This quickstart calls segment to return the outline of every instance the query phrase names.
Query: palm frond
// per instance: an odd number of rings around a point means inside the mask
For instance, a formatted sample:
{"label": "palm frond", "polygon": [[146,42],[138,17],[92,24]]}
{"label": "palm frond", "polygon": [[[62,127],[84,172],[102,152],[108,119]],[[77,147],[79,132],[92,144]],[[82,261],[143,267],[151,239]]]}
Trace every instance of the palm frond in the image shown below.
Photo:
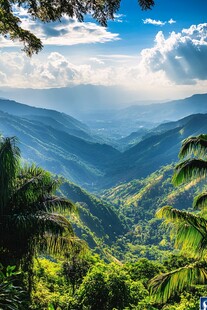
{"label": "palm frond", "polygon": [[154,5],[155,4],[154,0],[138,0],[140,7],[141,5],[142,10],[146,10],[151,9]]}
{"label": "palm frond", "polygon": [[46,204],[47,208],[47,210],[54,211],[59,211],[63,212],[64,210],[68,215],[68,213],[72,213],[78,214],[78,210],[76,205],[72,202],[66,198],[57,196],[50,196],[52,197],[47,197],[44,202]]}
{"label": "palm frond", "polygon": [[204,192],[200,194],[195,197],[193,203],[193,207],[196,209],[203,209],[207,208],[207,192]]}
{"label": "palm frond", "polygon": [[14,136],[10,138],[1,138],[0,141],[0,168],[1,166],[0,173],[0,210],[2,214],[4,213],[4,209],[8,200],[11,195],[17,171],[19,167],[20,154],[20,150],[19,149],[16,145],[17,140]]}
{"label": "palm frond", "polygon": [[156,214],[157,217],[165,219],[165,223],[169,224],[170,222],[172,225],[172,234],[175,239],[175,248],[181,248],[183,251],[190,250],[191,256],[198,257],[202,257],[207,247],[207,222],[204,218],[185,211],[181,211],[168,206],[165,206],[159,210]]}
{"label": "palm frond", "polygon": [[184,267],[175,270],[167,273],[161,274],[153,278],[150,282],[150,290],[154,296],[154,300],[157,302],[165,303],[169,298],[177,292],[181,292],[185,288],[189,287],[195,284],[202,284],[206,283],[207,279],[207,266],[205,262],[201,262],[199,261]]}
{"label": "palm frond", "polygon": [[175,186],[177,186],[185,182],[191,181],[192,179],[196,179],[205,177],[207,174],[207,161],[199,159],[189,159],[181,163],[176,166],[174,175],[173,176],[172,181]]}
{"label": "palm frond", "polygon": [[203,155],[207,154],[207,135],[202,134],[202,135],[197,136],[188,138],[183,141],[182,146],[179,153],[179,158],[183,159],[185,157],[191,154],[196,152],[202,155]]}
{"label": "palm frond", "polygon": [[[37,212],[34,214],[26,213],[22,214],[16,213],[18,214],[13,214],[11,219],[10,221],[11,225],[15,225],[16,229],[17,229],[19,234],[24,235],[26,232],[29,236],[30,234],[34,235],[38,236],[43,237],[44,233],[50,233],[55,235],[56,236],[62,235],[65,232],[70,233],[68,234],[73,235],[73,229],[71,223],[63,216],[59,214],[45,212],[39,211],[41,212]],[[9,223],[9,220],[6,221]]]}
{"label": "palm frond", "polygon": [[32,166],[30,167],[24,167],[17,179],[17,187],[12,197],[10,204],[13,205],[15,204],[15,210],[20,209],[21,212],[23,207],[24,210],[24,205],[27,205],[26,209],[33,213],[39,210],[50,212],[58,211],[67,211],[67,214],[71,212],[76,212],[77,209],[75,205],[67,199],[63,197],[59,197],[52,194],[56,191],[59,184],[59,180],[55,180],[50,173],[38,167]]}
{"label": "palm frond", "polygon": [[54,235],[50,234],[46,234],[44,238],[44,242],[41,242],[39,250],[40,252],[47,253],[52,255],[61,254],[66,255],[64,254],[73,250],[73,252],[75,248],[78,248],[80,252],[80,248],[82,248],[82,252],[83,251],[89,248],[86,242],[74,236],[68,235],[55,237]]}

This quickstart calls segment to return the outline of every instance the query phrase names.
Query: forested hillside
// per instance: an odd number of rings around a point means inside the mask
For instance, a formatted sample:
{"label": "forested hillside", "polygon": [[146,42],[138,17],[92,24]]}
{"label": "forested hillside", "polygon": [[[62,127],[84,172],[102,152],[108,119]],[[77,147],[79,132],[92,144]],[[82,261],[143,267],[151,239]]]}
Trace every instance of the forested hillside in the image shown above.
{"label": "forested hillside", "polygon": [[113,147],[103,142],[103,138],[85,125],[79,121],[65,114],[50,110],[35,108],[20,104],[13,101],[0,100],[1,121],[0,126],[0,131],[6,136],[17,136],[20,142],[23,158],[27,161],[34,162],[56,174],[60,174],[81,186],[92,191],[103,188],[113,186],[117,184],[139,178],[144,177],[163,166],[177,161],[177,156],[182,140],[192,135],[197,135],[207,131],[207,114],[196,114],[174,122],[166,123],[160,125],[152,129],[140,129],[136,135],[135,134],[128,138],[115,140],[114,145],[121,149],[118,145],[122,145],[122,149],[128,149],[121,152]]}
{"label": "forested hillside", "polygon": [[[116,156],[119,152],[110,146],[96,142],[89,134],[90,130],[85,125],[66,115],[53,111],[31,108],[27,106],[25,110],[23,105],[12,102],[12,106],[10,110],[10,102],[3,102],[2,108],[0,104],[0,114],[1,119],[0,128],[0,132],[6,136],[15,136],[19,139],[23,157],[26,161],[35,163],[54,173],[60,174],[77,183],[91,188],[104,173],[105,169],[109,160]],[[3,112],[1,110],[9,110],[9,113]],[[20,114],[24,116],[16,116]]]}
{"label": "forested hillside", "polygon": [[112,162],[110,167],[107,170],[106,176],[104,180],[106,186],[112,186],[117,183],[127,182],[133,179],[145,177],[154,171],[161,168],[164,165],[170,164],[177,161],[177,157],[181,143],[187,137],[201,134],[207,132],[207,114],[197,114],[185,118],[176,122],[164,124],[154,128],[154,129],[143,137],[141,141],[129,149],[117,156],[117,158]]}
{"label": "forested hillside", "polygon": [[[191,310],[197,310],[199,295],[206,294],[205,287],[196,285],[185,288],[182,294],[177,292],[175,297],[169,290],[169,296],[161,293],[152,294],[154,288],[159,287],[161,277],[169,277],[178,271],[188,268],[192,269],[197,260],[186,252],[180,253],[174,249],[176,237],[156,214],[160,212],[175,212],[182,222],[183,211],[185,218],[192,216],[194,196],[207,189],[205,179],[201,176],[187,183],[183,183],[176,187],[172,183],[172,179],[178,159],[178,154],[183,140],[192,135],[196,136],[207,132],[207,114],[194,114],[175,121],[158,124],[154,128],[137,126],[137,131],[120,139],[119,135],[106,136],[90,128],[81,122],[65,114],[50,110],[35,108],[2,99],[0,103],[0,130],[2,134],[0,158],[3,169],[0,172],[1,179],[10,182],[6,176],[11,174],[12,182],[4,185],[3,189],[9,193],[9,200],[5,199],[4,192],[0,191],[2,206],[7,208],[11,205],[12,213],[5,215],[12,218],[12,230],[5,226],[3,242],[9,233],[11,242],[7,245],[3,243],[0,262],[5,264],[6,258],[11,266],[1,267],[0,279],[0,292],[9,285],[6,295],[18,306],[13,309],[27,309],[29,303],[31,309],[55,310],[60,309],[82,310],[143,309],[149,310],[172,309],[192,304]],[[17,255],[17,248],[11,234],[20,240],[24,234],[24,249]],[[188,162],[205,145],[206,137],[201,135],[202,144],[194,154],[186,158]],[[12,169],[4,163],[13,158]],[[22,278],[18,278],[14,268],[22,272]],[[4,158],[4,153],[9,151],[10,156]],[[190,143],[198,144],[194,137]],[[7,302],[5,310],[9,308],[11,302]],[[13,138],[3,138],[17,136],[18,142]],[[40,168],[48,169],[53,175]],[[17,145],[21,148],[21,158]],[[108,141],[113,147],[102,141]],[[39,254],[36,262],[35,253]],[[15,282],[20,286],[15,288]],[[188,169],[185,178],[189,175]]]}

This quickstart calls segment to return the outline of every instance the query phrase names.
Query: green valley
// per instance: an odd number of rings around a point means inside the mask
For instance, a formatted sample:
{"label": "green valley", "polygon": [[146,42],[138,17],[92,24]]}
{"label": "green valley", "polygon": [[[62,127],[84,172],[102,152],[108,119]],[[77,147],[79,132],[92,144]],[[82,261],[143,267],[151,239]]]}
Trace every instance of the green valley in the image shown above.
{"label": "green valley", "polygon": [[[36,233],[36,237],[32,235],[33,227],[30,238],[37,247],[16,257],[17,250],[12,241],[11,248],[6,249],[4,243],[0,248],[1,259],[0,276],[0,306],[4,305],[2,309],[29,309],[62,310],[110,310],[115,309],[122,310],[137,309],[155,310],[182,309],[187,303],[191,310],[197,309],[200,294],[206,294],[205,286],[192,285],[184,287],[182,293],[177,293],[166,299],[160,292],[154,298],[151,290],[156,290],[159,277],[171,276],[175,270],[185,270],[186,266],[197,266],[196,258],[187,251],[180,252],[174,248],[176,237],[156,214],[157,210],[164,210],[170,206],[176,212],[189,212],[198,215],[193,209],[193,198],[202,191],[207,191],[206,181],[201,177],[175,187],[171,182],[178,160],[178,154],[182,141],[190,136],[197,136],[207,132],[207,114],[193,114],[177,120],[141,127],[138,121],[136,130],[128,136],[128,129],[122,138],[112,130],[108,136],[72,117],[60,112],[28,106],[4,99],[0,99],[0,130],[2,134],[0,158],[8,150],[4,148],[5,141],[13,141],[11,137],[15,136],[18,140],[11,148],[19,160],[13,162],[19,167],[13,176],[16,181],[12,181],[16,189],[10,193],[8,202],[0,189],[3,206],[12,206],[15,226],[20,222],[24,231],[37,216],[36,229],[41,222],[42,231]],[[14,307],[10,308],[10,302],[3,301],[1,294],[5,288],[8,300],[13,300]],[[9,255],[7,251],[13,252],[11,263],[5,266],[5,255]],[[22,158],[15,150],[16,144],[20,147]],[[2,157],[2,167],[6,169],[5,163],[9,160]],[[25,264],[27,255],[30,255],[30,265]],[[52,239],[51,233],[57,233],[57,239]],[[13,185],[8,184],[8,190],[8,194]],[[38,212],[31,217],[30,211]],[[21,207],[26,202],[28,209]],[[17,192],[23,190],[23,197]],[[64,231],[67,225],[70,233]],[[7,180],[5,173],[1,179]],[[44,172],[41,167],[51,172]],[[205,261],[201,266],[205,269]],[[51,201],[52,209],[48,208]],[[64,208],[64,203],[70,203]],[[5,228],[5,241],[7,237]]]}

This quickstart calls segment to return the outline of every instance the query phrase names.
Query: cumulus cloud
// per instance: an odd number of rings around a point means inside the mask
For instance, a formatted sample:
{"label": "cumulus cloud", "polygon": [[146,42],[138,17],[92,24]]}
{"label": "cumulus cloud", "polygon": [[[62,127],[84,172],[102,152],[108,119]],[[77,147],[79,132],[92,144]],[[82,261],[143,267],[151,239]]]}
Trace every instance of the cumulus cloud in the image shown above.
{"label": "cumulus cloud", "polygon": [[1,86],[24,87],[40,88],[57,87],[63,87],[71,85],[84,84],[90,84],[113,85],[117,82],[116,74],[111,66],[104,66],[104,62],[100,59],[95,57],[88,59],[88,63],[84,64],[74,64],[66,57],[59,53],[55,52],[50,53],[47,58],[42,61],[37,57],[31,59],[24,56],[22,53],[0,52],[1,61],[0,64],[0,78]]}
{"label": "cumulus cloud", "polygon": [[168,22],[169,24],[173,24],[177,22],[171,18]]}
{"label": "cumulus cloud", "polygon": [[125,17],[127,17],[123,14],[114,14],[114,21],[120,23],[122,23],[123,22]]}
{"label": "cumulus cloud", "polygon": [[142,21],[144,22],[142,23],[146,24],[150,24],[158,26],[162,26],[166,24],[167,23],[159,20],[154,20],[150,18],[148,18]]}
{"label": "cumulus cloud", "polygon": [[148,18],[144,20],[143,21],[144,24],[149,24],[157,26],[163,26],[167,24],[167,23],[169,24],[173,24],[177,22],[171,18],[169,21],[164,21],[156,20],[149,18]]}
{"label": "cumulus cloud", "polygon": [[98,54],[94,53],[89,55],[85,54],[84,57],[76,57],[76,54],[67,56],[57,52],[46,54],[36,55],[30,59],[22,53],[6,52],[0,51],[0,82],[1,86],[43,88],[58,87],[65,87],[73,85],[83,84],[104,85],[108,86],[115,85],[121,85],[137,91],[144,96],[160,96],[161,92],[164,98],[175,97],[175,93],[182,95],[185,90],[185,95],[189,95],[195,92],[206,92],[207,70],[207,65],[206,61],[207,53],[207,24],[200,24],[183,30],[179,33],[173,32],[166,38],[161,30],[157,33],[154,44],[152,48],[142,50],[141,55],[113,54]]}
{"label": "cumulus cloud", "polygon": [[141,52],[142,60],[141,62],[144,68],[149,71],[156,72],[163,71],[168,78],[178,84],[195,84],[199,80],[207,80],[207,23],[203,23],[205,24],[193,25],[189,29],[184,29],[179,33],[172,32],[166,39],[162,31],[159,31],[155,39],[155,44],[153,48],[145,49]]}
{"label": "cumulus cloud", "polygon": [[84,64],[79,63],[60,53],[54,52],[46,56],[42,57],[38,55],[31,58],[26,57],[23,53],[6,52],[0,51],[0,83],[1,87],[6,86],[28,88],[41,88],[64,87],[82,84],[87,84],[111,86],[117,86],[126,87],[139,94],[139,98],[150,99],[156,99],[177,98],[191,95],[196,92],[199,93],[206,92],[206,81],[200,81],[196,84],[192,85],[176,85],[166,78],[166,73],[162,70],[156,71],[152,71],[143,66],[143,62],[139,63],[139,57],[125,57],[126,55],[112,55],[108,55],[108,58],[100,55],[92,57],[85,58]]}
{"label": "cumulus cloud", "polygon": [[[25,9],[16,7],[15,13],[22,21],[21,27],[34,33],[38,37],[42,40],[44,45],[63,45],[67,46],[79,44],[99,43],[103,43],[120,39],[119,34],[110,32],[105,28],[91,22],[85,22],[81,23],[76,20],[65,16],[59,21],[47,23],[43,23],[37,20],[33,20],[29,18]],[[0,47],[5,47],[10,46],[19,45],[19,41],[13,42],[0,35]]]}
{"label": "cumulus cloud", "polygon": [[104,61],[102,59],[95,57],[91,57],[89,60],[94,63],[101,65],[104,65]]}

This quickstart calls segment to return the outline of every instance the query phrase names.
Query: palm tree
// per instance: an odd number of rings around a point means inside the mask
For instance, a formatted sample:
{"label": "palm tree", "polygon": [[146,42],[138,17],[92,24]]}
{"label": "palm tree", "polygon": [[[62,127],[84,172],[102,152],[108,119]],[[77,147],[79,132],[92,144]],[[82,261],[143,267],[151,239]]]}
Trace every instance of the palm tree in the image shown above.
{"label": "palm tree", "polygon": [[[207,264],[206,260],[207,248],[207,192],[204,192],[195,197],[193,204],[194,208],[198,211],[196,213],[181,211],[168,206],[162,207],[157,213],[157,217],[165,219],[165,223],[172,225],[172,232],[175,237],[175,247],[180,249],[190,254],[195,259],[195,263],[186,266],[164,274],[159,275],[152,279],[150,285],[152,292],[155,296],[155,300],[159,302],[165,302],[175,293],[193,285],[194,284],[204,284],[207,280]],[[173,178],[173,182],[176,186],[189,181],[202,179],[206,177],[207,171],[207,135],[200,135],[196,137],[190,137],[183,141],[179,156],[182,161],[176,166]]]}
{"label": "palm tree", "polygon": [[20,161],[20,151],[16,144],[16,138],[6,138],[0,137],[0,237],[0,262],[4,265],[15,265],[22,268],[29,276],[29,291],[31,288],[31,272],[34,255],[39,251],[50,253],[55,253],[62,252],[70,246],[74,237],[73,231],[69,221],[63,216],[55,212],[67,210],[67,213],[75,210],[74,205],[65,198],[59,197],[54,194],[60,183],[52,177],[50,173],[34,165],[22,167]]}

